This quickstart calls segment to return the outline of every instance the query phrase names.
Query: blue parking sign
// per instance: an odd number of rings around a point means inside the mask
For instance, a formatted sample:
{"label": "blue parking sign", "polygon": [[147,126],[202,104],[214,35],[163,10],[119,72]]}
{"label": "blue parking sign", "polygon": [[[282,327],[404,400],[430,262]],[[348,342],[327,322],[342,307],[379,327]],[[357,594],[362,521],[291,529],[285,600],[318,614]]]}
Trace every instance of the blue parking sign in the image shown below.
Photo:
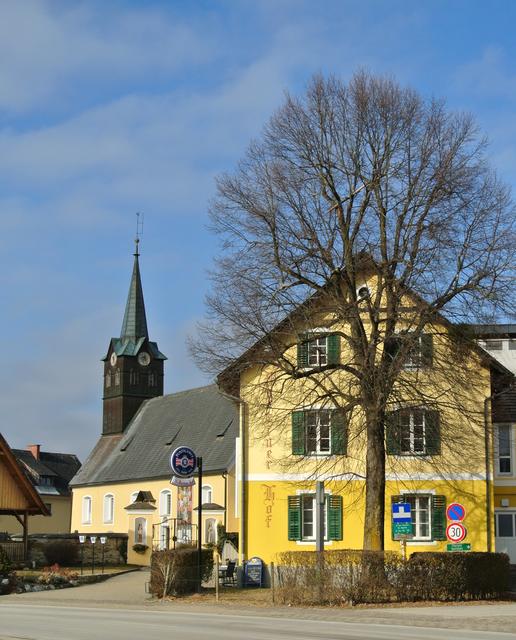
{"label": "blue parking sign", "polygon": [[411,507],[410,503],[392,503],[392,517],[393,523],[412,523],[411,514]]}

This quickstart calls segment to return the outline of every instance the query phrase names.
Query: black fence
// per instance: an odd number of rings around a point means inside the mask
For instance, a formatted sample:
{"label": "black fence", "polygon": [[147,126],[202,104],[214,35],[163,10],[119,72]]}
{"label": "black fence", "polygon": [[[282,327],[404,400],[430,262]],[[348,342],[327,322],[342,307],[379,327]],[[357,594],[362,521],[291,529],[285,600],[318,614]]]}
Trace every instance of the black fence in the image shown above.
{"label": "black fence", "polygon": [[152,532],[152,546],[153,550],[165,550],[174,549],[179,545],[197,545],[197,525],[188,523],[183,520],[176,518],[163,519],[159,524],[153,525]]}

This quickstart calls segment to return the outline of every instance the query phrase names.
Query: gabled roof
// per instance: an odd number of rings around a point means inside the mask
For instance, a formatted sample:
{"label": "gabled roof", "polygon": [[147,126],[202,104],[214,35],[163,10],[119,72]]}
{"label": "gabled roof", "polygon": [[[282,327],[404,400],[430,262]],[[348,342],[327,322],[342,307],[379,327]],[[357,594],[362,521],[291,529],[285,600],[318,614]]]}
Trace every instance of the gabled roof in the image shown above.
{"label": "gabled roof", "polygon": [[[80,468],[81,464],[76,455],[70,454],[41,451],[37,460],[29,450],[13,449],[13,454],[29,476],[32,482],[37,488],[38,492],[41,494],[49,493],[61,495],[71,495],[68,484]],[[41,485],[41,477],[47,477],[52,478],[53,482],[51,487]]]}
{"label": "gabled roof", "polygon": [[32,483],[22,469],[13,452],[6,441],[0,433],[0,459],[24,496],[27,502],[25,508],[15,508],[3,502],[0,503],[0,514],[14,515],[26,512],[32,515],[50,515],[45,505]]}
{"label": "gabled roof", "polygon": [[[236,389],[229,381],[248,367],[249,360],[256,351],[267,345],[267,341],[271,335],[279,334],[283,331],[291,329],[292,325],[296,323],[303,318],[302,314],[316,307],[327,294],[333,284],[331,279],[310,295],[275,325],[269,333],[264,335],[231,362],[216,378],[217,384],[221,387],[236,393]],[[486,366],[504,375],[513,376],[512,372],[490,354],[480,347],[475,341],[471,340],[469,346],[479,355]],[[357,272],[364,275],[378,272],[378,265],[371,255],[366,252],[360,252],[356,257]],[[448,327],[455,327],[459,326],[449,320],[443,313],[432,310],[435,320],[442,323]],[[407,294],[411,296],[421,305],[432,309],[422,296],[413,290],[407,290]],[[471,330],[474,327],[488,326],[492,327],[497,325],[471,325],[460,325]],[[508,328],[516,328],[515,325],[502,325]]]}
{"label": "gabled roof", "polygon": [[235,439],[238,433],[238,411],[235,403],[219,391],[216,384],[146,400],[123,434],[118,436],[101,436],[94,449],[78,473],[71,482],[72,486],[95,485],[136,480],[171,477],[172,473],[169,462],[172,451],[181,444],[191,447],[198,456],[203,456],[203,473],[223,472],[234,463]]}

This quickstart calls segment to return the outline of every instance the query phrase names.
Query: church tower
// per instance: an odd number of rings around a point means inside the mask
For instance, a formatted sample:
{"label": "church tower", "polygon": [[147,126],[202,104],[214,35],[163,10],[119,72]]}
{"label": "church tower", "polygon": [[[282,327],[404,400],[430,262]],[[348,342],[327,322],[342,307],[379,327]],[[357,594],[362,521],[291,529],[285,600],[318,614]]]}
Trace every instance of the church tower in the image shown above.
{"label": "church tower", "polygon": [[137,237],[133,269],[120,337],[111,339],[107,354],[104,359],[103,435],[121,434],[125,429],[143,402],[147,399],[163,395],[164,381],[164,362],[167,358],[159,350],[157,344],[149,339],[139,264],[139,240]]}

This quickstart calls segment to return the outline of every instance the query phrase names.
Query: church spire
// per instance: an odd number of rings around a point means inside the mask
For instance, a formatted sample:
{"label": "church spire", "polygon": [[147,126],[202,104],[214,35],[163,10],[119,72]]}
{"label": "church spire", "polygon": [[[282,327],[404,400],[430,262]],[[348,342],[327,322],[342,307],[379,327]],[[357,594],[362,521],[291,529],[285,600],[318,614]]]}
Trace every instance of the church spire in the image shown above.
{"label": "church spire", "polygon": [[135,341],[140,338],[148,338],[148,332],[144,300],[139,267],[139,238],[137,237],[135,241],[134,265],[126,305],[120,338]]}

